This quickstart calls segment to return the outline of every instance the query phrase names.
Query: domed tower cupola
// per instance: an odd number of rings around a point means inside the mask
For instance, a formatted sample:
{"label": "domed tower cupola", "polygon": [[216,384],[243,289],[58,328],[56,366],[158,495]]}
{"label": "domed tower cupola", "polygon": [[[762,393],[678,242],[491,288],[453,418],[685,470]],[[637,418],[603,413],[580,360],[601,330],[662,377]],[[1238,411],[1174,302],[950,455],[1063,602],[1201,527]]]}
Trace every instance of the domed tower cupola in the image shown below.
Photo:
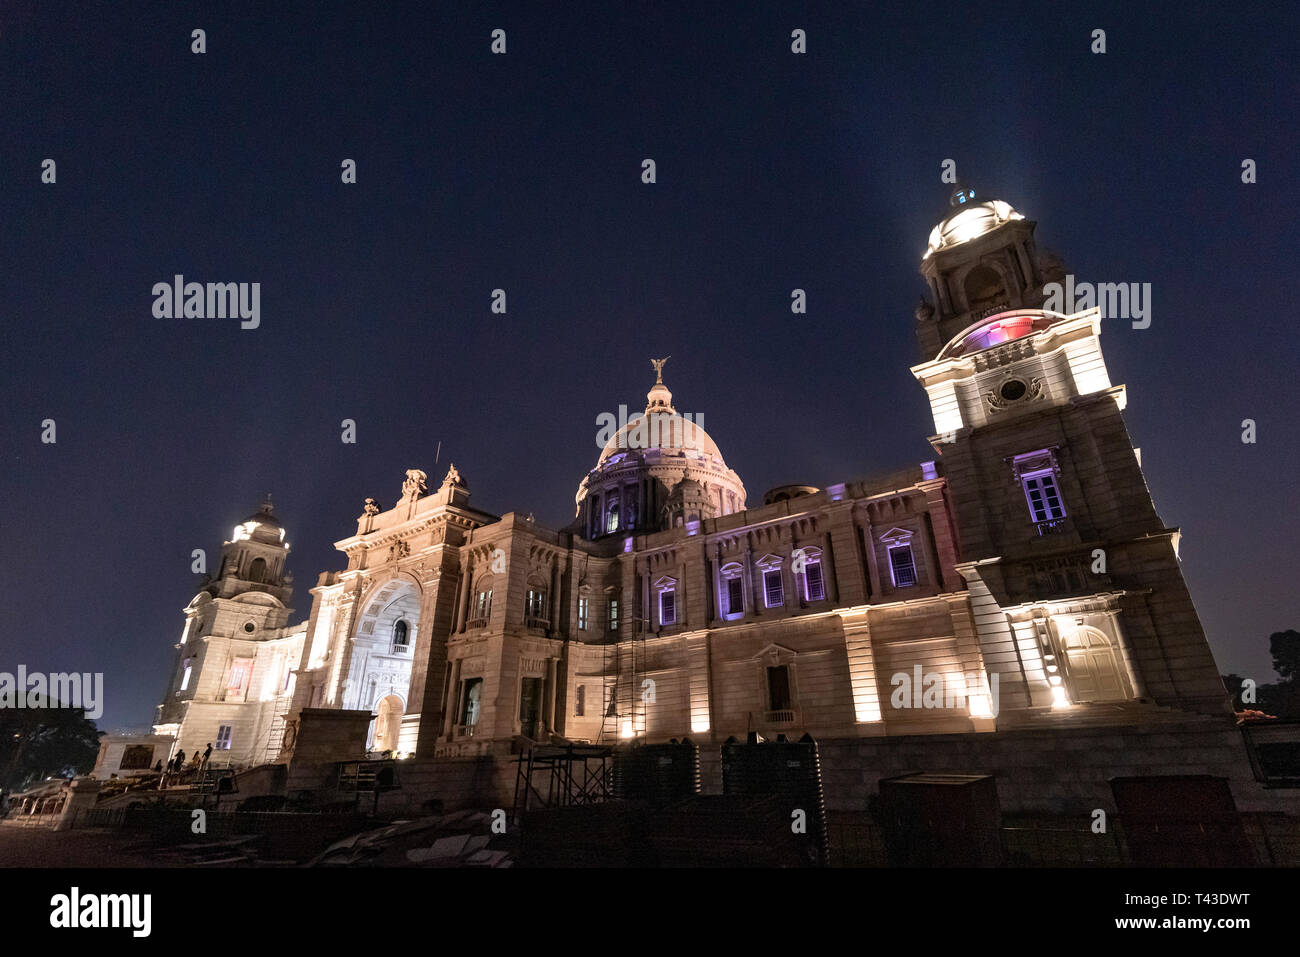
{"label": "domed tower cupola", "polygon": [[223,544],[220,564],[216,576],[209,580],[205,589],[215,596],[228,597],[248,591],[261,591],[272,595],[287,604],[292,592],[292,577],[286,573],[286,562],[290,547],[285,538],[285,530],[276,516],[269,495],[258,510],[234,528],[230,540]]}
{"label": "domed tower cupola", "polygon": [[[647,533],[673,527],[677,515],[697,514],[700,518],[724,515],[745,509],[745,488],[738,475],[727,466],[718,447],[703,427],[702,413],[679,414],[672,404],[672,394],[662,380],[666,358],[651,360],[657,379],[649,390],[644,413],[628,418],[626,406],[620,406],[618,416],[608,412],[597,418],[598,425],[604,423],[596,438],[601,451],[597,464],[581,482],[576,496],[577,514],[572,530],[591,540],[614,534]],[[667,508],[669,497],[687,479],[672,513]]]}
{"label": "domed tower cupola", "polygon": [[1041,306],[1044,299],[1045,272],[1050,271],[1036,247],[1034,237],[1035,225],[1004,201],[979,196],[974,189],[960,184],[951,194],[948,213],[930,232],[928,244],[919,269],[927,283],[929,295],[916,308],[917,332],[923,360],[933,359],[958,332],[983,318],[1008,310]]}

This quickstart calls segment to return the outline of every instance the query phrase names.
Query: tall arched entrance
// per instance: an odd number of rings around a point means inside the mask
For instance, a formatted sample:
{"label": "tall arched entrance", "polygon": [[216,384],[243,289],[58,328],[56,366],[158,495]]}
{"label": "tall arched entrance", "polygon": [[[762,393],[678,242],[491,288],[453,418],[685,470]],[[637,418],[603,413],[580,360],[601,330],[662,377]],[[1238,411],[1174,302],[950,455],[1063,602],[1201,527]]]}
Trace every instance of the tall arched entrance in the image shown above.
{"label": "tall arched entrance", "polygon": [[344,710],[366,710],[375,716],[367,742],[368,749],[374,751],[402,751],[399,737],[405,702],[408,698],[414,653],[419,634],[420,592],[414,581],[404,576],[398,576],[374,586],[372,594],[366,599],[357,622],[348,674],[341,702]]}

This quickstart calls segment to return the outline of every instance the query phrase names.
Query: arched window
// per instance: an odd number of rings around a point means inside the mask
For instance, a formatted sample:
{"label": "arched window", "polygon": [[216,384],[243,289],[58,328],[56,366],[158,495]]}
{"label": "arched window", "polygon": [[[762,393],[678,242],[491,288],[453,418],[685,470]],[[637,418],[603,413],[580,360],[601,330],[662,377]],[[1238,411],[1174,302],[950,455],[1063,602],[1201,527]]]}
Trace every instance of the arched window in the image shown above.
{"label": "arched window", "polygon": [[408,643],[409,631],[408,623],[404,620],[399,619],[394,623],[393,630],[393,645],[395,649],[405,649]]}
{"label": "arched window", "polygon": [[745,591],[742,566],[738,563],[733,562],[723,566],[720,571],[720,578],[722,602],[725,617],[729,619],[739,618],[744,616]]}
{"label": "arched window", "polygon": [[611,532],[617,531],[619,524],[619,507],[617,501],[609,506],[607,514],[606,531]]}
{"label": "arched window", "polygon": [[257,583],[261,583],[266,581],[267,566],[266,560],[260,557],[253,560],[250,566],[248,576],[248,580]]}

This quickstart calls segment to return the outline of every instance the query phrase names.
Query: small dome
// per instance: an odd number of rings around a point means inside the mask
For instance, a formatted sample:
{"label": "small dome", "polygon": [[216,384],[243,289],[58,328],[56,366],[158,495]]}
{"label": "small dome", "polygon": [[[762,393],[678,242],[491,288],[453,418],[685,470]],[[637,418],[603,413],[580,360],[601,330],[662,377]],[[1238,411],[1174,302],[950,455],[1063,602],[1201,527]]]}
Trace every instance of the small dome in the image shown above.
{"label": "small dome", "polygon": [[814,486],[794,484],[778,486],[771,489],[765,493],[763,500],[764,505],[769,505],[774,503],[804,496],[815,494],[821,490]]}
{"label": "small dome", "polygon": [[257,512],[247,518],[244,523],[255,522],[262,525],[267,525],[277,528],[281,528],[282,526],[279,520],[273,513],[273,506],[269,503],[264,503]]}
{"label": "small dome", "polygon": [[704,495],[704,490],[701,483],[691,478],[683,478],[672,490],[671,495],[684,499],[688,496],[696,497],[700,497]]}
{"label": "small dome", "polygon": [[1023,215],[1001,200],[976,201],[974,190],[959,187],[954,192],[950,201],[952,211],[931,231],[924,259],[935,252],[970,241],[1010,221],[1024,219]]}
{"label": "small dome", "polygon": [[285,531],[279,520],[273,513],[273,507],[268,500],[257,511],[236,527],[232,536],[233,541],[250,540],[270,544],[282,544],[285,537]]}

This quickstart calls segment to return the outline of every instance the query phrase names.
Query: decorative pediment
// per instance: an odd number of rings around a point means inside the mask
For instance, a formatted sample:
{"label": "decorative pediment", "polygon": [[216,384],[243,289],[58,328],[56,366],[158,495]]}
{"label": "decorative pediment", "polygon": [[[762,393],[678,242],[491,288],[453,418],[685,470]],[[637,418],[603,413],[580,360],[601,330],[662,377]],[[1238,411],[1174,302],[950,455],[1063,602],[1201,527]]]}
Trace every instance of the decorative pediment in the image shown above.
{"label": "decorative pediment", "polygon": [[675,579],[669,576],[663,576],[654,582],[654,588],[658,590],[668,588],[675,587],[677,583]]}
{"label": "decorative pediment", "polygon": [[275,607],[279,608],[284,607],[283,603],[274,597],[268,594],[260,592],[246,592],[230,598],[229,601],[257,605]]}
{"label": "decorative pediment", "polygon": [[1024,475],[1049,469],[1059,475],[1060,467],[1056,454],[1056,447],[1051,447],[1014,456],[1010,460],[1012,468],[1013,480],[1019,483]]}
{"label": "decorative pediment", "polygon": [[893,543],[904,543],[910,540],[916,533],[912,530],[895,527],[879,536],[880,542]]}
{"label": "decorative pediment", "polygon": [[761,568],[778,567],[783,563],[784,559],[782,556],[771,553],[767,553],[755,563],[757,567]]}
{"label": "decorative pediment", "polygon": [[764,660],[776,662],[788,662],[793,660],[798,654],[793,650],[775,643],[770,643],[757,653],[754,657],[755,660]]}

